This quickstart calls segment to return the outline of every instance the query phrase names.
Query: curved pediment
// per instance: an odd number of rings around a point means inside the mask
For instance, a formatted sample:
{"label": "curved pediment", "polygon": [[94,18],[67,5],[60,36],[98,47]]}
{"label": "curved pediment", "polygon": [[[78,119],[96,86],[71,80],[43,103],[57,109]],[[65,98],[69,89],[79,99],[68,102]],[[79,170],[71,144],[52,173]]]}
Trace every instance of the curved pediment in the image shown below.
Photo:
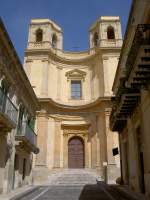
{"label": "curved pediment", "polygon": [[50,98],[39,98],[39,102],[42,103],[48,103],[49,105],[50,106],[61,109],[66,110],[75,111],[88,109],[96,107],[100,108],[100,104],[108,102],[110,103],[110,97],[100,97],[95,100],[91,102],[89,102],[85,104],[78,105],[74,105],[62,104],[62,102],[57,102]]}
{"label": "curved pediment", "polygon": [[67,79],[67,80],[72,79],[80,80],[84,80],[86,75],[86,72],[83,71],[78,69],[74,69],[74,70],[69,71],[66,73]]}

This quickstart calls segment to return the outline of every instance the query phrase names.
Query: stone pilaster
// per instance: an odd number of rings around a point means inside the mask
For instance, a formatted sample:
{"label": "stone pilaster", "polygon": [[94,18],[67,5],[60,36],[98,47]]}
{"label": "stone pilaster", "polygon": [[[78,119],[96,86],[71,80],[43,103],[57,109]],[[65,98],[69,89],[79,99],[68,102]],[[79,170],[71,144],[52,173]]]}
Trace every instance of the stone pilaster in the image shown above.
{"label": "stone pilaster", "polygon": [[91,99],[94,100],[94,73],[93,69],[94,71],[93,67],[91,70],[90,77],[90,83],[91,87],[90,85],[91,89]]}
{"label": "stone pilaster", "polygon": [[85,157],[85,168],[88,168],[89,166],[89,156],[88,147],[88,143],[87,139],[88,141],[87,136],[85,136],[84,141],[84,147],[85,151],[84,149],[85,153],[84,151]]}
{"label": "stone pilaster", "polygon": [[92,160],[92,168],[96,168],[97,164],[97,148],[96,137],[96,133],[92,136],[91,141],[91,145],[92,149],[91,147],[92,152],[91,150],[92,156],[91,154]]}
{"label": "stone pilaster", "polygon": [[88,167],[91,168],[92,166],[91,153],[91,142],[88,142],[88,159],[89,157],[88,163]]}
{"label": "stone pilaster", "polygon": [[48,60],[43,60],[43,68],[42,81],[41,94],[42,96],[46,96],[47,98],[48,94],[48,79],[49,69],[49,65]]}
{"label": "stone pilaster", "polygon": [[105,115],[103,112],[99,114],[97,121],[97,126],[99,134],[100,140],[99,139],[100,143],[100,172],[101,170],[100,174],[102,178],[106,180],[107,178],[106,169],[103,165],[104,162],[107,162],[107,145],[106,130],[106,126]]}
{"label": "stone pilaster", "polygon": [[25,66],[25,70],[29,80],[31,81],[31,65],[33,61],[28,59],[27,61],[26,59]]}
{"label": "stone pilaster", "polygon": [[37,133],[38,137],[37,138],[37,143],[38,147],[40,150],[39,154],[37,156],[36,162],[36,166],[45,166],[46,168],[47,164],[47,140],[48,124],[48,117],[47,119],[46,115],[42,115],[37,117]]}
{"label": "stone pilaster", "polygon": [[61,134],[60,136],[61,132],[61,121],[59,120],[55,120],[55,137],[54,141],[55,139],[54,152],[54,168],[60,168],[60,144]]}
{"label": "stone pilaster", "polygon": [[96,137],[97,151],[97,165],[96,163],[98,170],[100,167],[100,143],[99,134],[97,132]]}
{"label": "stone pilaster", "polygon": [[107,80],[109,76],[108,75],[108,68],[107,70],[108,66],[108,57],[103,57],[103,66],[104,80],[104,96],[106,96],[110,95],[108,82],[110,81],[108,80]]}
{"label": "stone pilaster", "polygon": [[62,86],[61,81],[61,75],[62,67],[57,67],[58,72],[56,73],[58,74],[57,77],[57,100],[60,100],[61,98],[61,84]]}
{"label": "stone pilaster", "polygon": [[114,134],[111,130],[110,132],[109,126],[109,122],[110,112],[109,110],[105,110],[105,117],[106,133],[107,149],[107,169],[106,167],[107,173],[106,171],[107,175],[107,182],[110,183],[115,183],[116,180],[119,176],[120,178],[120,170],[115,161],[115,159],[112,153],[112,149],[117,146],[114,146],[114,138],[113,134]]}
{"label": "stone pilaster", "polygon": [[64,160],[63,165],[64,168],[68,168],[68,133],[67,135],[64,131],[63,144],[63,151],[64,149],[63,156],[63,162]]}

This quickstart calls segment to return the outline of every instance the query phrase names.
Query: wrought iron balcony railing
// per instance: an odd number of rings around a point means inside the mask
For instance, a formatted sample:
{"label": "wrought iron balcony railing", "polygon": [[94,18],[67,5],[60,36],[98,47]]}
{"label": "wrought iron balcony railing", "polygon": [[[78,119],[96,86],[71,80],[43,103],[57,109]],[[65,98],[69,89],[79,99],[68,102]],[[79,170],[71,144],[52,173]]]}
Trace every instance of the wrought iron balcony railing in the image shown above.
{"label": "wrought iron balcony railing", "polygon": [[139,24],[137,27],[133,41],[131,48],[129,52],[128,57],[126,64],[126,77],[128,77],[131,71],[133,66],[138,53],[139,49],[141,46],[142,45],[150,45],[150,24]]}
{"label": "wrought iron balcony railing", "polygon": [[4,116],[13,122],[15,126],[17,123],[17,117],[18,111],[17,109],[8,96],[4,93],[2,89],[0,87],[0,111],[3,115]]}
{"label": "wrought iron balcony railing", "polygon": [[16,135],[16,139],[20,141],[23,141],[29,144],[30,147],[31,145],[32,151],[35,151],[37,147],[37,136],[33,129],[26,123],[28,122],[23,122],[22,125],[22,127],[17,130]]}

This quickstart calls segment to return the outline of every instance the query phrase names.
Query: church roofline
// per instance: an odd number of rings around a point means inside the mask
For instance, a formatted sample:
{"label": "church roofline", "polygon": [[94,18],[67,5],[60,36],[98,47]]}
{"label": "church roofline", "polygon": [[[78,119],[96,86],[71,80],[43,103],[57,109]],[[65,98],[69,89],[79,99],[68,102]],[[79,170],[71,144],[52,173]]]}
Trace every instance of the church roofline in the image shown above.
{"label": "church roofline", "polygon": [[109,51],[115,53],[113,52],[119,53],[121,49],[121,47],[100,47],[98,48],[90,48],[89,50],[85,51],[76,52],[60,50],[61,49],[51,49],[53,48],[45,49],[27,49],[25,50],[25,54],[27,55],[29,54],[30,56],[32,52],[32,55],[39,53],[37,52],[45,54],[50,54],[59,60],[63,62],[70,62],[79,63],[88,60],[90,60],[101,52]]}
{"label": "church roofline", "polygon": [[96,27],[98,23],[102,22],[106,22],[110,21],[108,22],[113,21],[113,22],[116,21],[120,21],[120,17],[118,16],[103,16],[99,17],[96,21],[96,22],[93,23],[90,28],[89,31],[93,31],[92,30],[96,28],[94,27]]}
{"label": "church roofline", "polygon": [[54,27],[53,28],[60,32],[63,32],[60,26],[55,22],[49,19],[46,19],[42,18],[44,19],[40,18],[35,18],[37,19],[31,19],[30,25],[44,24],[50,24]]}

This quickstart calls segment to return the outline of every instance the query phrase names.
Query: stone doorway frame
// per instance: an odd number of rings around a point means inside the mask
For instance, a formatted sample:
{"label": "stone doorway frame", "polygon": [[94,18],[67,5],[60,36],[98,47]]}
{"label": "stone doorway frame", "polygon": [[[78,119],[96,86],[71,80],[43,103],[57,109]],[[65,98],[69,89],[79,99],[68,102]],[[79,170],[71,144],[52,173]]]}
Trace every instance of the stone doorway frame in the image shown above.
{"label": "stone doorway frame", "polygon": [[91,168],[91,153],[90,155],[91,148],[90,150],[91,146],[88,143],[88,129],[82,130],[81,128],[81,130],[71,127],[73,128],[63,128],[63,168],[68,168],[68,144],[69,140],[73,137],[79,137],[83,140],[84,144],[84,151],[85,153],[84,152],[85,167],[83,168]]}
{"label": "stone doorway frame", "polygon": [[80,140],[82,144],[83,150],[83,167],[80,168],[85,168],[85,144],[83,139],[81,139],[83,138],[78,136],[75,136],[71,137],[68,141],[68,168],[72,168],[69,166],[69,147],[70,141],[72,141],[74,139]]}

